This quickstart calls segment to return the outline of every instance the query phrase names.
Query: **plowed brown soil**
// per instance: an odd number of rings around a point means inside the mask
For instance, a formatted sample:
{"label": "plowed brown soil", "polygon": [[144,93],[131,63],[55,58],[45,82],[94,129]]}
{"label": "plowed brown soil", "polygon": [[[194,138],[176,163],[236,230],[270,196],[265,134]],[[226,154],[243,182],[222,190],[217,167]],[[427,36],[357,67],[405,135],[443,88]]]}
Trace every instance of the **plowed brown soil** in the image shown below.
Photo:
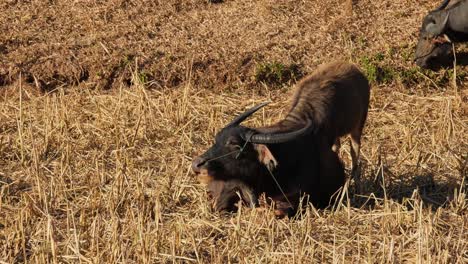
{"label": "plowed brown soil", "polygon": [[319,63],[340,58],[358,62],[362,56],[380,53],[397,53],[386,61],[393,67],[412,68],[412,54],[421,18],[434,3],[425,1],[416,5],[411,1],[309,1],[298,3],[294,1],[227,1],[216,5],[203,0],[177,1],[17,1],[7,0],[0,3],[0,81],[0,85],[8,85],[19,79],[21,72],[25,82],[44,90],[79,84],[89,87],[110,88],[121,84],[132,85],[132,71],[138,70],[149,88],[177,87],[187,80],[187,71],[191,70],[191,79],[198,87],[209,88],[241,87],[255,85],[254,77],[256,65],[263,62],[276,61],[286,64],[294,63],[302,66],[304,72],[309,72]]}

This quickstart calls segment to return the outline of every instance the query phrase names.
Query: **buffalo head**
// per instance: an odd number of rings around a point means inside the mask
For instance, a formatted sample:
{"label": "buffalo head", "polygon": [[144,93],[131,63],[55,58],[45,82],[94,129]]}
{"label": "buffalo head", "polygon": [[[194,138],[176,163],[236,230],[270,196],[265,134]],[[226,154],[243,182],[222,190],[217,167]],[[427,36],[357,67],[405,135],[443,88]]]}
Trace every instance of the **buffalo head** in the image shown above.
{"label": "buffalo head", "polygon": [[279,164],[268,147],[269,144],[283,143],[297,138],[300,136],[309,132],[312,125],[309,123],[302,128],[291,131],[272,133],[262,133],[258,130],[240,125],[241,122],[267,104],[268,103],[262,103],[246,111],[238,116],[221,130],[216,136],[213,146],[200,156],[195,158],[192,163],[192,169],[198,176],[199,182],[209,183],[214,180],[229,181],[227,180],[237,179],[254,188],[261,179],[262,176],[268,176],[268,170],[272,170]]}
{"label": "buffalo head", "polygon": [[431,68],[438,65],[442,65],[451,62],[452,54],[452,47],[449,39],[444,33],[446,28],[449,16],[449,12],[443,10],[448,4],[449,0],[445,0],[439,7],[428,14],[424,19],[420,30],[418,43],[416,47],[415,57],[415,61],[417,65],[423,68]]}

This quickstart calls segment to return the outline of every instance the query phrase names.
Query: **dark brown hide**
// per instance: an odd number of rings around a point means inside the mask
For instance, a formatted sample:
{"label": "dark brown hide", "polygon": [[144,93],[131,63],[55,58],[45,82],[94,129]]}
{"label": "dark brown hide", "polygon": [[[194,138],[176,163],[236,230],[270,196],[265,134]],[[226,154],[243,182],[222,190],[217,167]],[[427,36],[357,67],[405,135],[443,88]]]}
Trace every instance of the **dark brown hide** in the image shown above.
{"label": "dark brown hide", "polygon": [[370,94],[370,87],[368,81],[358,68],[352,64],[341,62],[335,62],[321,65],[311,74],[302,79],[297,85],[289,111],[285,118],[272,126],[256,129],[263,133],[272,133],[280,131],[286,131],[303,126],[311,119],[317,133],[317,136],[321,138],[320,143],[331,148],[340,137],[349,134],[351,135],[352,143],[351,153],[353,162],[353,170],[357,167],[357,159],[359,155],[360,147],[360,140],[362,132],[367,116]]}
{"label": "dark brown hide", "polygon": [[[270,126],[258,128],[249,128],[241,125],[237,120],[243,120],[265,104],[257,105],[237,117],[217,134],[213,146],[200,156],[194,159],[192,167],[196,173],[206,173],[212,181],[223,181],[225,186],[213,185],[213,193],[219,194],[218,201],[223,201],[223,206],[216,206],[220,211],[230,207],[235,201],[236,192],[240,191],[243,201],[245,196],[242,191],[250,188],[254,203],[257,203],[257,196],[263,193],[274,201],[279,215],[290,214],[298,209],[299,198],[307,194],[311,203],[318,207],[327,207],[333,194],[343,186],[345,179],[344,168],[336,153],[331,149],[341,136],[351,134],[351,154],[353,162],[353,170],[357,168],[358,163],[361,133],[366,120],[370,94],[370,87],[366,78],[355,65],[344,62],[335,62],[319,66],[316,70],[298,83],[288,111],[284,119]],[[290,199],[291,205],[285,199],[276,181]]]}

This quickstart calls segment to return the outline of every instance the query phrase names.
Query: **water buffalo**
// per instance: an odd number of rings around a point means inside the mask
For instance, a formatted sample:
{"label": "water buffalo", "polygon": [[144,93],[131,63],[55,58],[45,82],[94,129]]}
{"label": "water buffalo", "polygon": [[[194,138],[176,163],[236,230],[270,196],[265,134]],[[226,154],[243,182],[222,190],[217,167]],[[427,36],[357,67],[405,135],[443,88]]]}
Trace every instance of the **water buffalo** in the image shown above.
{"label": "water buffalo", "polygon": [[464,42],[468,41],[468,0],[462,0],[458,2],[454,0],[449,4],[450,0],[445,0],[439,7],[432,11],[424,18],[420,31],[418,43],[416,47],[415,57],[415,61],[417,65],[423,68],[433,68],[440,65],[450,63],[453,59],[451,42]]}
{"label": "water buffalo", "polygon": [[[202,182],[209,184],[214,181],[228,181],[236,180],[251,189],[255,197],[262,193],[273,199],[280,211],[285,213],[296,209],[302,194],[308,194],[310,202],[319,207],[327,206],[333,194],[343,185],[345,178],[344,169],[333,146],[339,142],[339,137],[350,134],[352,143],[351,154],[353,162],[353,170],[357,168],[361,135],[367,116],[370,92],[368,80],[353,63],[335,62],[319,66],[316,71],[298,83],[290,108],[284,119],[272,125],[258,128],[249,128],[239,124],[267,103],[259,104],[238,116],[228,124],[216,135],[214,145],[200,156],[193,159],[192,168]],[[218,208],[228,208],[231,200],[218,193],[219,202],[227,203]],[[232,183],[231,188],[241,188],[243,187]]]}

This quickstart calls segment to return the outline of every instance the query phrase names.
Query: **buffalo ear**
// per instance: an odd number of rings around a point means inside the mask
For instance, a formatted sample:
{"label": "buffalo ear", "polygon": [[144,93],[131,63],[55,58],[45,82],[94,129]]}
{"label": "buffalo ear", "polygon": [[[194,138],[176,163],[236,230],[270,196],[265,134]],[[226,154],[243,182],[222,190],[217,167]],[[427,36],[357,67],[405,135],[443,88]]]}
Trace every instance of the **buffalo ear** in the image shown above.
{"label": "buffalo ear", "polygon": [[254,144],[254,146],[258,154],[259,161],[265,165],[270,171],[274,169],[278,164],[277,160],[275,158],[267,146],[263,144]]}
{"label": "buffalo ear", "polygon": [[427,24],[425,29],[426,31],[434,36],[437,36],[442,34],[445,29],[449,18],[449,14],[448,13],[444,15],[446,16],[441,16],[433,17],[434,21],[434,22]]}

